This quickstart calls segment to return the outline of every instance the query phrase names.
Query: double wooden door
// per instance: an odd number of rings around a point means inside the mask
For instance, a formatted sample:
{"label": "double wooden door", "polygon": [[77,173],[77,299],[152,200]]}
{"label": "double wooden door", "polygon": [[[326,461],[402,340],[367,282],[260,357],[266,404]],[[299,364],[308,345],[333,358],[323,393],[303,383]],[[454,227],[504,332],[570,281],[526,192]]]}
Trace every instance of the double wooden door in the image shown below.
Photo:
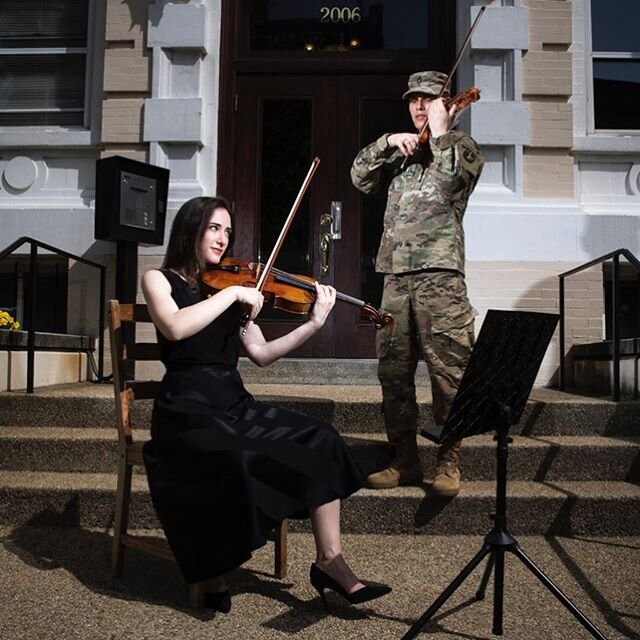
{"label": "double wooden door", "polygon": [[[382,284],[381,276],[375,273],[374,264],[380,236],[386,193],[364,197],[351,184],[350,167],[358,150],[384,133],[412,129],[406,105],[400,99],[406,84],[406,75],[354,75],[238,74],[236,84],[233,155],[233,198],[235,206],[235,228],[234,255],[266,261],[314,157],[320,157],[320,165],[277,258],[276,267],[290,273],[312,276],[322,283],[333,285],[339,292],[379,307]],[[375,329],[354,304],[338,302],[325,327],[293,355],[299,357],[337,358],[370,358],[375,356]],[[268,337],[282,335],[305,318],[272,310],[263,310],[260,326]]]}

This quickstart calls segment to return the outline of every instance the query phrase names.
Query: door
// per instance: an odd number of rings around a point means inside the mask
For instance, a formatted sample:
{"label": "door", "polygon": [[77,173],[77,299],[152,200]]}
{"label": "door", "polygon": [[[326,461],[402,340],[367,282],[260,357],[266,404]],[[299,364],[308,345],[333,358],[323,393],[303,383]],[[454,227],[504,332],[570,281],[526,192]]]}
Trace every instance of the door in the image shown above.
{"label": "door", "polygon": [[[374,267],[386,196],[363,196],[351,184],[349,169],[358,149],[386,132],[412,130],[407,108],[400,98],[406,84],[406,75],[306,75],[270,74],[238,74],[235,103],[233,194],[235,209],[235,235],[233,255],[266,262],[314,157],[319,157],[321,162],[276,260],[276,268],[290,273],[312,276],[322,283],[333,285],[341,294],[379,307],[382,282]],[[291,356],[298,357],[337,358],[375,358],[375,327],[361,312],[358,304],[339,301],[323,329]],[[261,327],[269,339],[281,335],[305,320],[305,316],[298,316],[266,308],[261,315]]]}

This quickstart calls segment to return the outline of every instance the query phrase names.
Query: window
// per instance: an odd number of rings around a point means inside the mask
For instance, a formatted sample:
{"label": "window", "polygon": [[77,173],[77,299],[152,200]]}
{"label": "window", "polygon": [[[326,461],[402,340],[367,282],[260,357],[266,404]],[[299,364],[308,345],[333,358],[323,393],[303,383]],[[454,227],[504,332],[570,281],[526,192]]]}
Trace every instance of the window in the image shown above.
{"label": "window", "polygon": [[[57,256],[39,255],[37,263],[35,285],[36,304],[33,330],[54,333],[67,333],[67,308],[69,267],[67,258]],[[26,322],[29,315],[30,286],[29,257],[10,256],[0,263],[0,309],[4,309],[20,322],[22,330],[30,329]]]}
{"label": "window", "polygon": [[16,127],[54,125],[88,127],[86,80],[87,73],[88,45],[89,0],[1,0],[0,5],[0,122],[1,127]]}
{"label": "window", "polygon": [[[621,260],[620,268],[619,297],[619,325],[618,329],[620,338],[637,338],[640,334],[640,276],[632,266]],[[613,285],[612,265],[609,261],[603,264],[603,271],[605,323],[605,340],[611,340],[612,328],[612,318],[611,301]]]}
{"label": "window", "polygon": [[[304,2],[291,2],[287,0],[271,0],[267,4],[262,0],[253,0],[250,4],[250,48],[255,51],[309,51],[346,52],[352,50],[393,50],[423,48],[428,45],[428,8],[426,3],[409,0],[342,0],[338,4],[321,0],[308,0]],[[411,14],[411,21],[405,18]]]}
{"label": "window", "polygon": [[640,111],[637,106],[640,102],[640,38],[638,34],[638,24],[640,24],[640,2],[636,0],[616,0],[615,4],[609,0],[591,0],[591,17],[594,127],[598,130],[640,130]]}
{"label": "window", "polygon": [[232,3],[223,3],[236,17],[236,57],[245,61],[267,58],[271,61],[303,61],[317,69],[320,62],[340,61],[352,64],[352,68],[361,70],[363,61],[370,64],[383,60],[409,68],[438,68],[450,65],[455,53],[455,2],[439,0],[341,0],[338,4],[320,0],[237,0]]}

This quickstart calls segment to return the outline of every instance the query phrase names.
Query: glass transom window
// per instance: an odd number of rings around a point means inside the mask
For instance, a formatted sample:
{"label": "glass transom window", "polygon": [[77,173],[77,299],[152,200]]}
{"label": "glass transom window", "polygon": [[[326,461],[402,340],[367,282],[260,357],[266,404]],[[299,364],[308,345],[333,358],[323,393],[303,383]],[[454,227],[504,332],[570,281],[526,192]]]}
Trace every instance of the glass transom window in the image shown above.
{"label": "glass transom window", "polygon": [[249,4],[250,20],[249,48],[253,51],[297,51],[320,52],[379,51],[426,48],[429,44],[428,35],[429,3],[410,0],[340,0],[336,2],[320,0],[251,0]]}

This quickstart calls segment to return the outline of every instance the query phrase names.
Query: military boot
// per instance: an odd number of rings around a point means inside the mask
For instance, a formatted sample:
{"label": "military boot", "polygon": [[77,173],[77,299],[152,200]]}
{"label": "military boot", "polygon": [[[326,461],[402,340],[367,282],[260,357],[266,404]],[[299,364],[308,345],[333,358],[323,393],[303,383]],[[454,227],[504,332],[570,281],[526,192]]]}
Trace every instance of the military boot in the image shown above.
{"label": "military boot", "polygon": [[438,497],[455,497],[460,492],[460,472],[459,465],[461,441],[455,441],[457,442],[442,444],[438,452],[435,476],[431,488],[431,495]]}
{"label": "military boot", "polygon": [[393,488],[402,485],[420,485],[423,480],[422,471],[417,450],[416,432],[402,432],[394,436],[395,455],[389,466],[381,471],[370,474],[367,478],[366,484],[370,488],[378,489]]}

